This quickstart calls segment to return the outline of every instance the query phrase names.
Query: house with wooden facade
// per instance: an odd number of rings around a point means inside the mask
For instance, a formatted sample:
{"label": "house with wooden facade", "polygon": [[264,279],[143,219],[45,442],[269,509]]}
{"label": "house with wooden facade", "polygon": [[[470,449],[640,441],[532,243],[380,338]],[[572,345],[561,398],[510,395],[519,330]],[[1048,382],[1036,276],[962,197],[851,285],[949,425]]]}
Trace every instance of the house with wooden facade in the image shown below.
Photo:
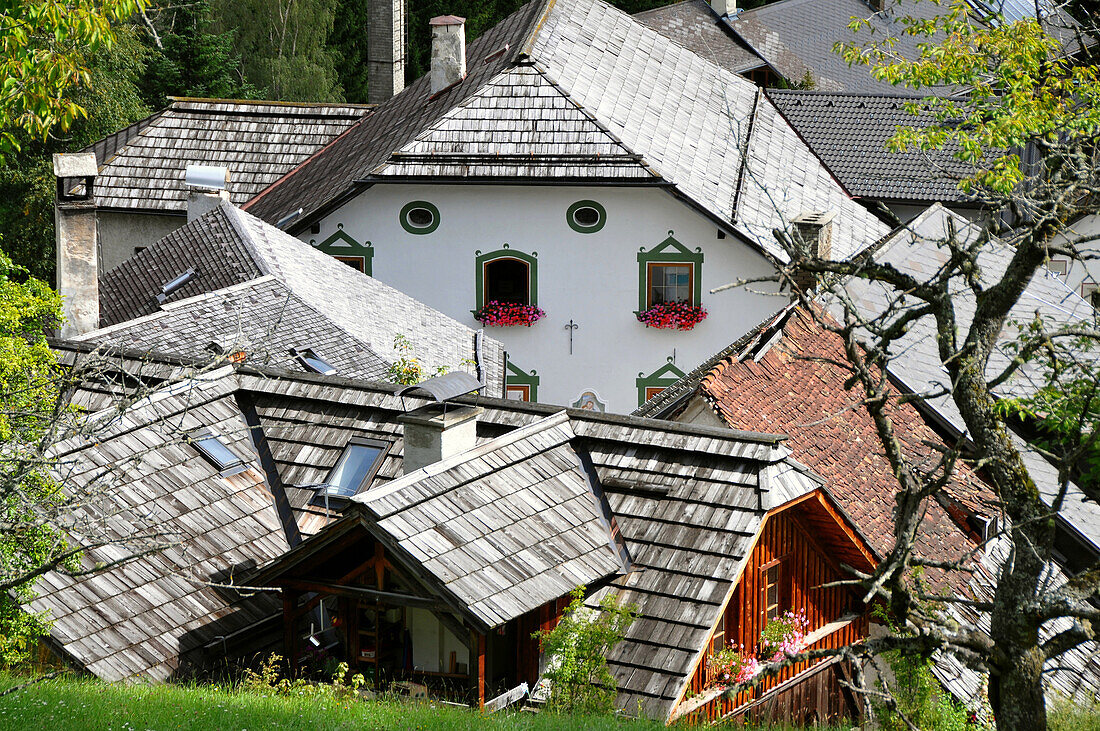
{"label": "house with wooden facade", "polygon": [[[132,351],[114,354],[110,369],[119,374],[139,368],[147,385],[158,377],[178,380],[97,438],[67,445],[66,462],[88,472],[109,458],[122,468],[113,490],[113,528],[136,535],[151,522],[180,536],[178,545],[89,576],[46,575],[31,608],[53,612],[52,646],[74,664],[109,680],[164,681],[203,672],[229,658],[283,646],[303,667],[323,656],[344,658],[377,682],[410,680],[440,696],[477,704],[521,683],[536,684],[544,661],[530,633],[553,625],[574,586],[586,585],[592,603],[609,591],[638,608],[639,616],[609,659],[624,712],[668,720],[682,716],[711,719],[752,708],[788,708],[799,719],[809,710],[823,719],[859,712],[835,689],[846,668],[834,661],[796,668],[737,700],[720,699],[707,659],[711,650],[733,640],[752,648],[763,624],[786,609],[806,610],[813,647],[837,647],[867,634],[867,615],[854,593],[821,585],[843,576],[842,564],[870,570],[876,558],[869,544],[817,476],[790,458],[784,437],[655,421],[474,396],[460,396],[441,404],[426,390],[396,395],[389,384],[237,364],[188,378],[187,361]],[[118,385],[88,383],[78,398],[87,409],[109,414]],[[58,341],[67,363],[93,356],[89,344]],[[83,561],[103,561],[117,552],[108,547],[88,550]]]}

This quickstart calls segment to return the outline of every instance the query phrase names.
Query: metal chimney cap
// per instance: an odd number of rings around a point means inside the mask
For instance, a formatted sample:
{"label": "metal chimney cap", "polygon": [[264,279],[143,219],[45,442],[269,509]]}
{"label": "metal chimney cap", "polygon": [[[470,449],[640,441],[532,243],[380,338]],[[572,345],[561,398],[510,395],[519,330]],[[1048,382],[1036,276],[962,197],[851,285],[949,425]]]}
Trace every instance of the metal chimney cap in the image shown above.
{"label": "metal chimney cap", "polygon": [[186,167],[185,180],[186,186],[216,190],[222,190],[226,188],[230,180],[230,174],[227,167],[206,165],[190,164]]}
{"label": "metal chimney cap", "polygon": [[411,391],[418,390],[426,391],[436,402],[441,402],[482,389],[485,385],[468,373],[461,371],[454,371],[416,384],[405,386],[396,390],[395,395],[402,396]]}
{"label": "metal chimney cap", "polygon": [[95,153],[73,153],[67,154],[57,153],[53,154],[53,166],[55,178],[84,178],[97,176],[98,170]]}

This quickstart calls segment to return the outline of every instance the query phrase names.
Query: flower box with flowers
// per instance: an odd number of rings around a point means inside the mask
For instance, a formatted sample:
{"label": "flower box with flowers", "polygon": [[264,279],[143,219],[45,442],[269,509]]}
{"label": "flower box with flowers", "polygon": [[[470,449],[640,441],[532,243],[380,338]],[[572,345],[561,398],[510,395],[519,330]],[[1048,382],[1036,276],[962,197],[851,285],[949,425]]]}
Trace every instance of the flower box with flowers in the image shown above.
{"label": "flower box with flowers", "polygon": [[758,674],[760,665],[757,659],[743,650],[743,646],[735,647],[731,639],[730,644],[720,650],[709,655],[707,659],[708,679],[711,683],[721,686],[744,683],[750,680]]}
{"label": "flower box with flowers", "polygon": [[702,306],[689,304],[685,302],[665,302],[655,304],[643,311],[636,313],[637,319],[649,327],[664,329],[690,330],[707,317],[707,311]]}
{"label": "flower box with flowers", "polygon": [[474,318],[487,326],[516,326],[520,325],[528,327],[532,324],[545,316],[544,311],[537,306],[511,302],[494,301],[489,302],[473,313]]}
{"label": "flower box with flowers", "polygon": [[805,640],[808,623],[804,610],[797,613],[788,610],[780,617],[768,621],[760,636],[757,651],[757,657],[763,662],[777,662],[797,653],[804,649],[806,645]]}

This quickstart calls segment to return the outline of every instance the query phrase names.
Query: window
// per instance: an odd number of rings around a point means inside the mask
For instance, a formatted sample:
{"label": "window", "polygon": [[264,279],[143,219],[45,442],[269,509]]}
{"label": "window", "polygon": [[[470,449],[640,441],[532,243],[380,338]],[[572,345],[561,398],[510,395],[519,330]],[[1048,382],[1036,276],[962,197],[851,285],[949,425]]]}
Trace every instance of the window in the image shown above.
{"label": "window", "polygon": [[673,362],[672,357],[667,357],[666,363],[648,375],[639,372],[636,382],[638,393],[638,405],[640,406],[669,387],[676,383],[686,375]]}
{"label": "window", "polygon": [[1050,272],[1062,276],[1066,275],[1068,268],[1068,260],[1055,258],[1049,260],[1047,263],[1047,267]]}
{"label": "window", "polygon": [[658,395],[664,391],[667,387],[646,387],[644,396],[646,401]]}
{"label": "window", "polygon": [[514,250],[505,244],[502,249],[486,253],[476,252],[476,281],[477,309],[492,301],[507,302],[530,305],[537,305],[537,251],[529,254]]}
{"label": "window", "polygon": [[502,258],[485,263],[484,278],[484,299],[486,303],[492,301],[528,304],[529,292],[530,271],[527,263],[515,258]]}
{"label": "window", "polygon": [[346,447],[322,486],[329,497],[351,498],[365,488],[374,477],[389,446],[387,442],[354,438]]}
{"label": "window", "polygon": [[401,209],[399,221],[401,225],[408,233],[420,235],[432,233],[438,228],[440,221],[440,216],[438,208],[432,204],[425,201],[414,201],[407,204]]}
{"label": "window", "polygon": [[361,272],[365,272],[365,262],[364,257],[358,256],[334,256],[335,259]]}
{"label": "window", "polygon": [[1086,282],[1081,285],[1081,293],[1082,297],[1091,303],[1095,308],[1100,309],[1100,285],[1090,282]]}
{"label": "window", "polygon": [[765,622],[778,618],[782,612],[780,604],[781,563],[776,560],[762,567],[761,586],[761,607],[762,617]]}
{"label": "window", "polygon": [[309,371],[325,375],[333,375],[337,372],[336,368],[319,355],[311,348],[305,348],[303,349],[293,349],[291,352],[295,355],[296,359],[302,367]]}
{"label": "window", "polygon": [[582,200],[571,205],[568,209],[566,214],[567,224],[575,231],[579,233],[594,233],[602,229],[606,221],[606,211],[603,206],[593,200]]}
{"label": "window", "polygon": [[[201,432],[185,438],[205,459],[222,473],[240,471],[244,469],[244,463],[242,458],[230,449],[215,435],[209,432]],[[236,470],[239,466],[240,470]]]}
{"label": "window", "polygon": [[725,645],[726,625],[725,614],[724,611],[712,636],[711,647],[712,652],[717,652],[723,649]]}
{"label": "window", "polygon": [[637,256],[639,267],[639,293],[638,312],[645,311],[657,304],[668,303],[684,303],[694,306],[701,305],[701,280],[704,255],[699,247],[693,252],[675,239],[670,230],[668,238],[648,251],[643,249]]}
{"label": "window", "polygon": [[530,386],[525,384],[523,385],[516,385],[508,384],[505,388],[505,397],[510,400],[514,400],[528,402],[532,400],[530,394]]}
{"label": "window", "polygon": [[679,303],[694,304],[692,283],[693,271],[693,266],[688,264],[649,263],[648,268],[648,287],[647,306],[665,303]]}

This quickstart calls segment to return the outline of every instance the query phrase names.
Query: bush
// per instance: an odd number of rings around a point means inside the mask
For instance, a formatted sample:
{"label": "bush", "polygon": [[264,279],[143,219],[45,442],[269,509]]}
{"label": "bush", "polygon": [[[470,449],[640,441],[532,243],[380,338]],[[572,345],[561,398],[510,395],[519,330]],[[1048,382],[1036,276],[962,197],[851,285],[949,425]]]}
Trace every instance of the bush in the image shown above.
{"label": "bush", "polygon": [[571,600],[561,620],[554,629],[533,633],[549,659],[545,675],[551,682],[551,695],[546,707],[553,712],[589,715],[609,713],[615,710],[614,703],[617,690],[615,679],[608,670],[606,658],[611,649],[623,639],[626,631],[637,616],[635,605],[620,606],[616,597],[610,594],[603,597],[597,609],[585,608],[584,593],[586,589],[582,586],[571,592]]}
{"label": "bush", "polygon": [[[982,727],[971,723],[971,713],[943,689],[933,675],[931,669],[932,659],[892,652],[883,655],[895,676],[891,690],[900,712],[923,731],[966,731]],[[886,708],[883,703],[874,702],[874,709],[884,731],[907,731],[908,727],[898,714]]]}

